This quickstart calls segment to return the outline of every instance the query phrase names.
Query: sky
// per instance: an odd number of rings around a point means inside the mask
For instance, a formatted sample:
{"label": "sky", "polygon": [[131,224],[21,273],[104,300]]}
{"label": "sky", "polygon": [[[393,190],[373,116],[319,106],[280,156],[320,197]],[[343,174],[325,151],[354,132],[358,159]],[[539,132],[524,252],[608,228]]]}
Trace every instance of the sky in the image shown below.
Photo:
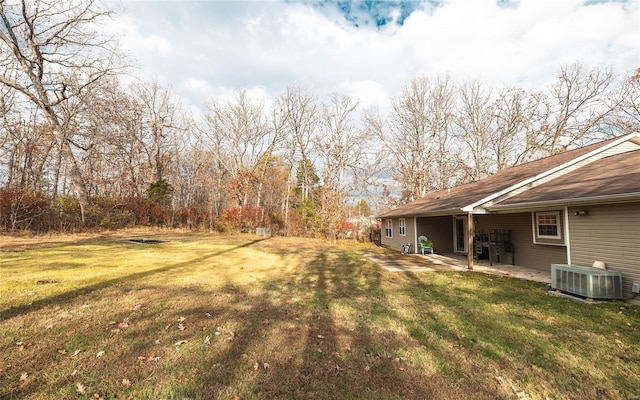
{"label": "sky", "polygon": [[207,100],[223,98],[238,89],[245,89],[253,96],[274,99],[292,85],[307,87],[322,99],[333,93],[347,94],[358,100],[362,107],[387,107],[390,99],[399,95],[403,86],[415,77],[448,74],[456,83],[477,78],[496,86],[516,86],[530,90],[543,90],[551,83],[561,67],[578,62],[589,68],[612,68],[623,75],[640,67],[640,0],[618,1],[586,0],[499,0],[351,1],[312,0],[302,1],[207,1],[109,0],[108,4],[119,12],[109,28],[118,35],[121,48],[133,61],[137,68],[132,72],[144,81],[157,80],[170,87],[189,106],[202,109]]}

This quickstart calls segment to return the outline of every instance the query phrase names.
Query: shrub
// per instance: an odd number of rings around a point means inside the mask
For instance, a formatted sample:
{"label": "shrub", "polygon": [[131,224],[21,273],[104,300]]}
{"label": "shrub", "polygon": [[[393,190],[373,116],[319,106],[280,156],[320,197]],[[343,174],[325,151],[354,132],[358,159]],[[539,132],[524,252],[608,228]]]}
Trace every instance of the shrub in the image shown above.
{"label": "shrub", "polygon": [[0,190],[0,223],[4,231],[31,230],[41,231],[46,230],[49,224],[47,216],[49,207],[49,200],[40,192],[35,192],[19,188],[6,188]]}

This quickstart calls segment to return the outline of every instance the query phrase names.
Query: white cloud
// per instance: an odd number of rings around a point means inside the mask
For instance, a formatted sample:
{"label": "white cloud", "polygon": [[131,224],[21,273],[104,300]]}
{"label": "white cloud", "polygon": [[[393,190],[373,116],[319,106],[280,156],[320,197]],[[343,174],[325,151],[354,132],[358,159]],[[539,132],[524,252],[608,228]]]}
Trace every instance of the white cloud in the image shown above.
{"label": "white cloud", "polygon": [[139,51],[146,51],[152,53],[156,53],[162,56],[166,56],[170,55],[173,51],[173,46],[171,42],[165,38],[161,36],[155,34],[143,38],[139,41],[138,48]]}
{"label": "white cloud", "polygon": [[[164,81],[173,83],[192,105],[201,105],[206,98],[240,88],[260,90],[267,98],[278,96],[288,85],[302,84],[311,88],[321,97],[333,92],[349,93],[364,105],[388,102],[388,96],[396,96],[407,81],[420,74],[431,75],[449,73],[454,81],[478,77],[497,85],[516,85],[529,89],[541,89],[551,81],[561,66],[579,61],[590,67],[611,65],[619,72],[627,72],[640,66],[640,49],[636,40],[640,34],[640,4],[615,2],[584,5],[584,0],[523,0],[507,7],[498,5],[496,0],[449,0],[436,7],[428,4],[412,13],[401,26],[392,22],[377,29],[373,25],[357,29],[333,8],[315,7],[311,4],[275,2],[166,2],[160,1],[125,3],[129,9],[118,21],[123,43],[139,60],[141,76],[158,76]],[[401,16],[397,10],[390,15],[397,20]]]}
{"label": "white cloud", "polygon": [[346,81],[341,84],[338,91],[348,95],[357,100],[360,106],[366,108],[378,106],[385,107],[390,99],[390,95],[385,87],[381,83],[371,80],[361,80],[359,81]]}

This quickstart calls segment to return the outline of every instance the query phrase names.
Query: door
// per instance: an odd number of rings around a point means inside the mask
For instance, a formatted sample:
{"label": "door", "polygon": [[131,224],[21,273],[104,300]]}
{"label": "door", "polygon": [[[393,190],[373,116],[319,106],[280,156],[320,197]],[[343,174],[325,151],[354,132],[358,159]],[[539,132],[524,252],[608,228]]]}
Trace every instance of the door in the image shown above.
{"label": "door", "polygon": [[454,251],[460,253],[467,253],[467,220],[466,216],[455,216],[454,219]]}

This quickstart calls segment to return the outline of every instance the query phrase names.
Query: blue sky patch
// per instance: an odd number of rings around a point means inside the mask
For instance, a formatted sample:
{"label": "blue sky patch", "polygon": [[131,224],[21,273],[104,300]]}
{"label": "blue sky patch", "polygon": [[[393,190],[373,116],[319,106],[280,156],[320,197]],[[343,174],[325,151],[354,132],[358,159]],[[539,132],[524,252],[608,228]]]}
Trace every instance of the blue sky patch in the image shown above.
{"label": "blue sky patch", "polygon": [[379,29],[389,24],[394,23],[399,26],[402,26],[407,18],[415,11],[427,5],[436,6],[440,4],[440,0],[433,0],[399,1],[395,0],[381,1],[368,0],[352,1],[331,0],[309,1],[312,6],[319,8],[333,9],[339,11],[346,21],[356,27],[362,28],[367,27],[372,27]]}

